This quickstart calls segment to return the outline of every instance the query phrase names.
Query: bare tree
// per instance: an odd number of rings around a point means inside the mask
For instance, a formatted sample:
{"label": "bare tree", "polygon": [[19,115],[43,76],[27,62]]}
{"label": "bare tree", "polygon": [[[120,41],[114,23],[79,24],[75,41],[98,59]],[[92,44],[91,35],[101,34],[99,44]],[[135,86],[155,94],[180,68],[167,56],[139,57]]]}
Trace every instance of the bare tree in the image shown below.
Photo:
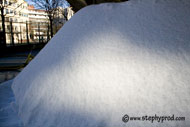
{"label": "bare tree", "polygon": [[50,24],[50,29],[51,37],[53,37],[53,21],[55,17],[56,13],[58,7],[62,7],[65,3],[66,5],[66,1],[64,0],[30,0],[36,4],[37,8],[45,10],[48,16],[48,17]]}
{"label": "bare tree", "polygon": [[67,8],[60,10],[61,15],[63,16],[65,21],[68,21],[68,12]]}
{"label": "bare tree", "polygon": [[[0,0],[0,9],[1,15],[2,29],[2,37],[3,35],[2,39],[3,41],[2,46],[4,46],[5,48],[6,44],[6,32],[5,23],[5,19],[6,13],[4,12],[6,8],[7,10],[7,7],[17,2],[15,1],[17,0],[10,0],[9,2],[5,0]],[[23,4],[24,2],[20,4],[15,8],[14,8],[13,12],[15,10]]]}
{"label": "bare tree", "polygon": [[2,44],[0,45],[5,46],[6,46],[6,36],[5,23],[5,16],[6,14],[4,12],[7,7],[13,3],[9,2],[8,4],[8,2],[4,0],[0,0],[0,7],[1,15],[2,29],[2,37],[3,35],[2,40]]}

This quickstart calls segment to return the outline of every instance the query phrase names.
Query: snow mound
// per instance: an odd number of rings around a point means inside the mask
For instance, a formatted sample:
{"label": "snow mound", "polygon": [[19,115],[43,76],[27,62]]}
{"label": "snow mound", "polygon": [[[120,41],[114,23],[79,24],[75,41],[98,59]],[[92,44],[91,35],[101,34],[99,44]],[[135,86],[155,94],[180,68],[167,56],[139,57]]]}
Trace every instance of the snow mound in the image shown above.
{"label": "snow mound", "polygon": [[[130,0],[132,1],[115,4],[104,4],[86,7],[73,16],[37,56],[15,79],[12,86],[18,107],[18,112],[25,126],[30,127],[122,127],[127,126],[136,127],[143,126],[149,127],[154,126],[171,127],[190,127],[190,121],[190,59],[190,1],[186,0]],[[142,120],[123,122],[122,117],[126,114],[131,117],[154,116],[166,116],[185,117],[185,121],[166,121],[160,122],[142,121]]]}

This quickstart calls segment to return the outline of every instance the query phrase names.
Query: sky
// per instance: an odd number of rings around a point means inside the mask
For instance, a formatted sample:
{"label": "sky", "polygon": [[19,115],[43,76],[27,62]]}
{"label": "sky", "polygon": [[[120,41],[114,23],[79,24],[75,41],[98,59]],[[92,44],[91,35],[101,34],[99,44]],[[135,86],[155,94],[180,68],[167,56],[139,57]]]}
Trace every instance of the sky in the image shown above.
{"label": "sky", "polygon": [[[32,0],[24,0],[30,5],[34,5],[35,7],[35,3],[32,2]],[[66,8],[70,6],[68,2],[65,0],[64,1],[65,5],[64,3],[63,7]]]}

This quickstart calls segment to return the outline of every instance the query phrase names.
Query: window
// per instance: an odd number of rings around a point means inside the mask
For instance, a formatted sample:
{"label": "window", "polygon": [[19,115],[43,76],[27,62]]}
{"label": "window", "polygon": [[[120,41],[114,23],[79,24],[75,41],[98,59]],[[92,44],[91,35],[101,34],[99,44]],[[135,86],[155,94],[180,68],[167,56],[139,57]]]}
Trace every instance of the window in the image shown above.
{"label": "window", "polygon": [[5,17],[5,21],[9,21],[9,18],[7,17]]}
{"label": "window", "polygon": [[17,31],[17,26],[15,26],[15,31]]}
{"label": "window", "polygon": [[28,15],[26,14],[21,15],[24,17],[28,17]]}
{"label": "window", "polygon": [[10,25],[7,25],[7,30],[11,31],[10,30]]}
{"label": "window", "polygon": [[8,1],[5,1],[5,4],[8,4]]}
{"label": "window", "polygon": [[6,14],[9,14],[9,10],[7,8],[6,10]]}

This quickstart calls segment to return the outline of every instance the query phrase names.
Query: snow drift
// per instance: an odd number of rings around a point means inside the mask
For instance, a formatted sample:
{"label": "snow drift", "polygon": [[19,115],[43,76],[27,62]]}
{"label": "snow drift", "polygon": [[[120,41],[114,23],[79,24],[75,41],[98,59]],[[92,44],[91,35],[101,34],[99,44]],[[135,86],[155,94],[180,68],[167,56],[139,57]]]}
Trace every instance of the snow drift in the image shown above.
{"label": "snow drift", "polygon": [[[12,88],[15,95],[19,114],[25,126],[30,127],[117,127],[128,126],[135,127],[144,126],[148,127],[152,126],[173,127],[190,127],[190,84],[190,2],[187,0],[130,0],[132,1],[116,4],[104,4],[86,7],[73,16],[37,56],[14,80]],[[152,123],[149,121],[130,121],[126,123],[122,122],[122,117],[126,114],[132,116],[140,117],[145,115],[152,116],[172,116],[173,114],[177,117],[185,117],[185,121],[165,121],[162,123],[155,121]]]}

